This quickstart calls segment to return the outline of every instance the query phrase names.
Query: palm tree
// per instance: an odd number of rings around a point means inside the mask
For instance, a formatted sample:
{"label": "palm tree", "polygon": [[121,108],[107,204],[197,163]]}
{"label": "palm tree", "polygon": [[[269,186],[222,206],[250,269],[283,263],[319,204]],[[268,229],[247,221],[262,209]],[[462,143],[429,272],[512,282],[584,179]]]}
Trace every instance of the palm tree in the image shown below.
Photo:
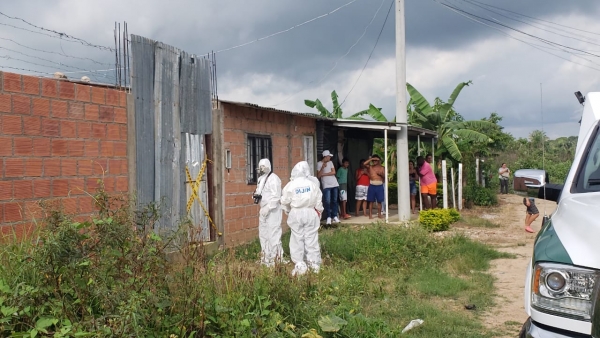
{"label": "palm tree", "polygon": [[545,132],[539,130],[535,130],[531,132],[529,136],[530,144],[533,149],[541,149],[543,144],[547,142],[548,141],[548,137],[547,137]]}
{"label": "palm tree", "polygon": [[[311,108],[315,108],[319,111],[320,115],[324,117],[337,119],[339,118],[343,118],[343,112],[339,103],[338,98],[339,97],[335,90],[331,92],[331,97],[333,105],[333,110],[329,111],[322,103],[319,99],[313,100],[315,101],[309,100],[305,100],[305,105]],[[368,110],[364,110],[354,114],[349,117],[351,119],[363,119],[359,117],[366,114]]]}
{"label": "palm tree", "polygon": [[436,97],[433,108],[429,103],[413,86],[407,83],[407,89],[413,103],[413,108],[409,118],[409,123],[419,126],[423,128],[436,131],[438,135],[437,154],[443,157],[448,157],[457,162],[462,161],[462,155],[459,147],[459,143],[477,142],[486,143],[493,141],[488,136],[476,130],[477,129],[494,126],[491,122],[482,120],[464,121],[460,115],[455,111],[453,106],[458,96],[463,88],[471,83],[471,81],[459,83],[450,96],[447,103]]}

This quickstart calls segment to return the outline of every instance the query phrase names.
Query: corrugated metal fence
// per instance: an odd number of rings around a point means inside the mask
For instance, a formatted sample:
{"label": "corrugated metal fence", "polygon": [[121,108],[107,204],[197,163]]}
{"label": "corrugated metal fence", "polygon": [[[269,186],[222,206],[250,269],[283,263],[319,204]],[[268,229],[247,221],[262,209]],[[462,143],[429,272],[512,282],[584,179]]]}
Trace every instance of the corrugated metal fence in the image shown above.
{"label": "corrugated metal fence", "polygon": [[161,231],[175,230],[181,220],[190,216],[194,225],[202,229],[200,237],[195,239],[209,240],[209,221],[204,211],[208,211],[208,195],[204,165],[206,157],[204,135],[212,133],[211,72],[210,61],[187,53],[176,48],[141,36],[131,35],[131,64],[132,90],[135,113],[135,140],[136,190],[138,205],[143,206],[153,202],[159,203],[163,216],[158,225]]}

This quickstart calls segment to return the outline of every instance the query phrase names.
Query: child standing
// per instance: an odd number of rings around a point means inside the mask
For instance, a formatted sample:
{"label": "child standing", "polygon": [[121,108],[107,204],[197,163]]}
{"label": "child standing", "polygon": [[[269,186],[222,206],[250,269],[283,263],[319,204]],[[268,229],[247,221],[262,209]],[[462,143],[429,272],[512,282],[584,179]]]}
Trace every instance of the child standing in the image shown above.
{"label": "child standing", "polygon": [[534,233],[534,231],[531,227],[531,225],[535,219],[539,216],[539,211],[535,204],[535,202],[534,198],[523,198],[523,203],[526,207],[525,227],[525,231],[529,233]]}
{"label": "child standing", "polygon": [[367,196],[369,184],[369,178],[366,167],[364,165],[365,159],[360,159],[360,168],[356,170],[355,174],[356,186],[356,192],[355,196],[356,204],[356,214],[357,218],[362,207],[364,217],[368,215],[366,211],[367,207]]}
{"label": "child standing", "polygon": [[342,163],[342,167],[339,168],[336,174],[337,179],[339,184],[341,205],[341,217],[344,219],[348,219],[352,217],[346,212],[347,200],[347,194],[348,172],[348,168],[350,163],[348,158],[343,158]]}

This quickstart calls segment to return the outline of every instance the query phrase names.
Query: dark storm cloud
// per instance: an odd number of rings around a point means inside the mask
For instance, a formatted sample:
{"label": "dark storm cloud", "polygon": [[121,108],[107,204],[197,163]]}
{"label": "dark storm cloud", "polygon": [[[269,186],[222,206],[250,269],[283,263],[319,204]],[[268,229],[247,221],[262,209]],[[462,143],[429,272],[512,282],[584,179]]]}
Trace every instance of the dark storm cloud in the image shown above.
{"label": "dark storm cloud", "polygon": [[[140,1],[128,3],[113,2],[87,2],[87,7],[95,7],[98,17],[89,19],[90,27],[72,30],[69,21],[81,21],[76,18],[80,13],[69,11],[68,6],[56,6],[62,1],[42,1],[12,2],[3,6],[3,11],[41,23],[57,22],[65,32],[80,36],[112,46],[112,28],[115,21],[128,21],[131,32],[161,40],[191,52],[200,53],[223,49],[250,41],[289,27],[327,12],[348,2],[350,0],[320,1],[221,1]],[[329,69],[333,64],[359,37],[381,3],[379,0],[359,0],[354,3],[324,18],[275,37],[250,45],[221,53],[217,56],[221,71],[237,74],[241,72],[275,73],[294,79],[306,81]],[[494,34],[487,29],[480,27],[430,0],[406,0],[407,48],[429,46],[444,49],[462,48],[476,40]],[[558,13],[587,12],[594,2],[590,0],[576,2],[538,0],[532,1],[511,0],[502,2],[503,7],[531,15],[542,16]],[[367,57],[385,17],[390,1],[384,3],[377,17],[361,41],[337,68],[359,67]],[[377,48],[377,55],[394,55],[394,17],[392,12]],[[55,46],[57,41],[1,26],[2,31],[25,40],[44,41],[43,45]],[[463,1],[450,2],[472,12],[477,8]],[[81,49],[64,42],[72,51]],[[110,61],[110,55],[104,54],[100,57]],[[3,18],[2,22],[15,23]]]}
{"label": "dark storm cloud", "polygon": [[[8,14],[24,18],[36,24],[80,37],[94,43],[112,46],[114,21],[128,21],[130,32],[164,42],[192,53],[200,54],[239,45],[290,27],[330,11],[351,0],[308,1],[270,0],[236,1],[232,0],[174,1],[147,0],[141,1],[38,1],[5,1],[0,10]],[[247,77],[257,74],[270,75],[310,89],[357,40],[381,3],[381,0],[358,0],[352,4],[324,18],[269,39],[217,54],[219,78],[230,88],[246,85]],[[443,79],[433,88],[423,91],[431,100],[437,95],[445,100],[458,81],[485,77],[463,93],[459,105],[466,118],[480,118],[495,110],[505,117],[503,124],[515,128],[534,123],[535,84],[551,71],[552,67],[522,68],[523,60],[532,54],[538,57],[545,54],[527,47],[507,55],[505,62],[499,62],[492,66],[486,64],[466,70],[467,74]],[[502,37],[498,32],[472,22],[431,0],[406,0],[407,50],[432,49],[435,53],[469,51],[479,42]],[[102,66],[86,61],[28,51],[1,39],[0,46],[12,48],[74,67],[89,69],[107,69],[114,63],[114,54],[0,25],[0,37],[13,39],[31,47],[83,57],[89,57],[107,64]],[[489,3],[530,16],[545,18],[577,14],[590,15],[597,13],[600,3],[596,0],[565,1],[561,0],[506,0],[501,2],[485,0]],[[322,89],[323,96],[355,79],[356,75],[348,72],[361,69],[371,50],[391,2],[387,0],[363,38],[339,64],[329,77],[331,87]],[[573,81],[571,86],[548,88],[550,95],[562,99],[547,103],[548,124],[572,121],[573,117],[564,113],[576,111],[578,104],[571,102],[572,88],[580,85]],[[395,55],[394,13],[393,8],[369,67],[374,67]],[[496,17],[516,28],[524,25],[483,10],[463,0],[444,0],[452,5],[488,18]],[[0,59],[0,64],[48,72],[75,70],[57,66],[39,67],[30,62],[48,63],[20,56],[31,63]],[[283,89],[259,83],[252,91],[259,96]],[[394,111],[394,97],[381,98],[381,105],[388,114]],[[1,18],[0,22],[35,30],[17,21]],[[523,96],[523,75],[532,79],[526,88],[532,92]],[[424,67],[422,59],[414,59],[408,68]],[[544,63],[557,64],[561,60],[543,56]],[[113,76],[110,71],[97,76],[105,81]],[[579,27],[576,21],[568,25]],[[530,58],[529,65],[537,62]]]}

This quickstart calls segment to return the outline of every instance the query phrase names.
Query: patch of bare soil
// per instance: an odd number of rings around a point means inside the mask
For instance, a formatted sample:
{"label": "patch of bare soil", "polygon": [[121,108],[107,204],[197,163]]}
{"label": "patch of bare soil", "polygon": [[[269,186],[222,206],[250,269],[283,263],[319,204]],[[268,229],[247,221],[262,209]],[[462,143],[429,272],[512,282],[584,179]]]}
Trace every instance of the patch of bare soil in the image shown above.
{"label": "patch of bare soil", "polygon": [[[525,271],[533,252],[533,245],[536,233],[531,234],[524,231],[525,208],[522,202],[523,196],[508,194],[510,195],[499,195],[499,206],[492,208],[475,208],[462,211],[463,216],[476,216],[498,225],[498,227],[485,227],[471,226],[465,223],[457,223],[453,231],[461,232],[471,238],[493,246],[498,250],[516,255],[515,259],[500,259],[493,261],[490,271],[495,278],[496,293],[495,298],[495,306],[483,315],[484,324],[502,337],[516,337],[523,323],[527,318],[523,304],[523,296],[525,280]],[[532,225],[533,230],[539,231],[544,213],[550,215],[556,207],[555,202],[536,199],[536,204],[541,214]]]}

